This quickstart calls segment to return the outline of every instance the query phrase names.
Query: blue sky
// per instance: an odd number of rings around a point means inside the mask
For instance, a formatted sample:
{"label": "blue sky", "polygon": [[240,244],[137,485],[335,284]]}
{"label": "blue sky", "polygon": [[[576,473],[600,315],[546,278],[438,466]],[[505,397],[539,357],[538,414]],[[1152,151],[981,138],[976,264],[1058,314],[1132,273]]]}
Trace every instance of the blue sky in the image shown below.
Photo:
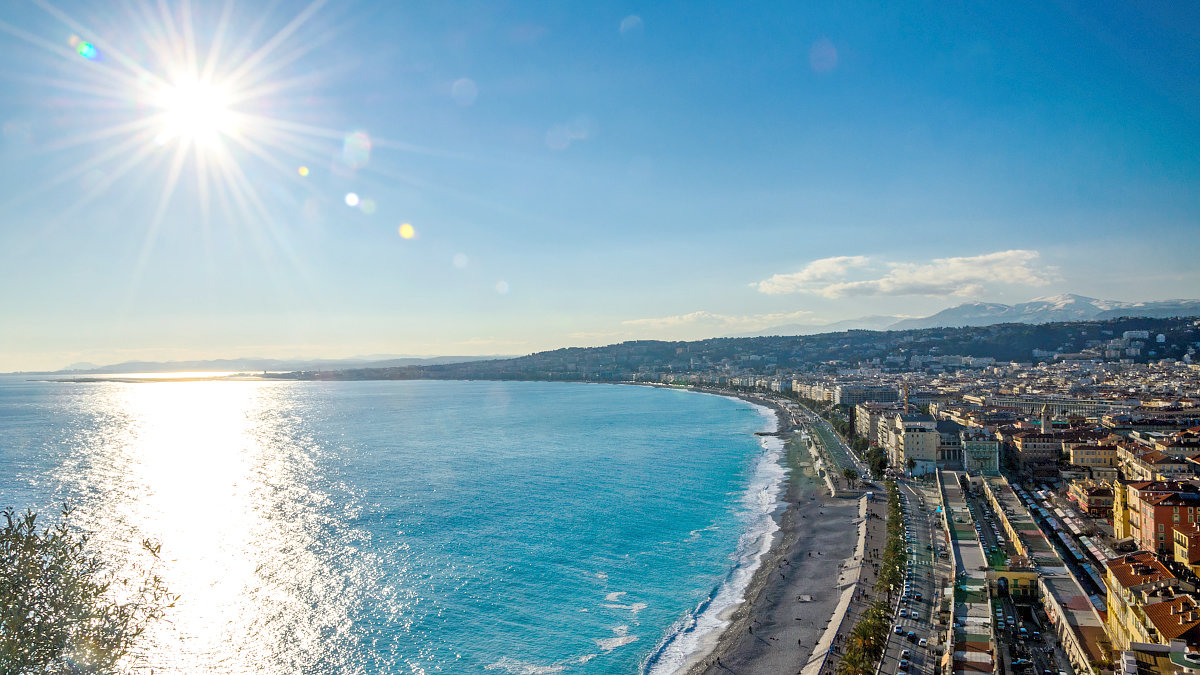
{"label": "blue sky", "polygon": [[[639,338],[689,339],[877,314],[923,315],[969,300],[1013,302],[1065,292],[1122,300],[1200,297],[1200,81],[1200,11],[1185,3],[916,3],[880,8],[876,4],[730,3],[277,3],[168,3],[171,12],[133,0],[123,6],[106,3],[8,3],[0,18],[0,50],[11,65],[0,77],[0,370],[58,368],[77,361],[380,354],[510,354]],[[199,116],[235,120],[190,143],[157,128],[179,113],[158,92],[188,79],[188,45],[195,45],[197,79],[225,91],[231,102]],[[79,54],[80,41],[96,46],[93,61]],[[416,237],[400,237],[400,224],[411,223]],[[219,57],[204,77],[207,53]]]}

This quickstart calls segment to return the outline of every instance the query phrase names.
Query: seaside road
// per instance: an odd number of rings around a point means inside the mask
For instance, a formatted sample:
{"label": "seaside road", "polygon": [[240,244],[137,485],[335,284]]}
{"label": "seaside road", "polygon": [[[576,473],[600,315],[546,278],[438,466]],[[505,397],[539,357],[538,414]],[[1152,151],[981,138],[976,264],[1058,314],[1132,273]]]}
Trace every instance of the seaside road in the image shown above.
{"label": "seaside road", "polygon": [[785,545],[779,556],[763,560],[768,572],[759,587],[748,589],[747,598],[752,598],[735,614],[731,625],[721,639],[716,651],[702,663],[689,670],[690,674],[723,675],[795,675],[808,660],[813,647],[828,625],[843,589],[837,587],[839,573],[857,544],[857,537],[853,536],[859,516],[859,500],[823,497],[811,480],[798,495],[799,506],[794,522],[785,524],[792,532],[783,532]]}
{"label": "seaside road", "polygon": [[[933,563],[935,559],[935,538],[937,523],[933,508],[937,505],[927,504],[926,511],[919,508],[925,492],[910,485],[907,480],[898,481],[902,497],[907,537],[908,565],[906,577],[909,590],[901,589],[894,605],[895,612],[888,643],[879,672],[885,675],[898,675],[904,673],[915,675],[934,675],[937,671],[936,655],[928,646],[923,647],[918,643],[923,639],[929,643],[935,640],[933,605],[940,588]],[[903,635],[894,630],[898,626]]]}

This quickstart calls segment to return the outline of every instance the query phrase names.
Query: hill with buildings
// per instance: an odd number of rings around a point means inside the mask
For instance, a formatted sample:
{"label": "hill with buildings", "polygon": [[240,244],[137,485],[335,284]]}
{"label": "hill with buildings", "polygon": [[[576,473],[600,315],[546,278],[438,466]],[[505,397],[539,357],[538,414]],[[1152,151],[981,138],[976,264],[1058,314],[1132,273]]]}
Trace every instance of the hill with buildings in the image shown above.
{"label": "hill with buildings", "polygon": [[662,374],[702,373],[723,375],[833,372],[850,366],[870,366],[886,373],[936,367],[957,368],[1000,362],[1032,363],[1061,360],[1125,361],[1131,363],[1170,360],[1188,363],[1200,358],[1200,321],[1193,317],[1162,319],[1132,318],[1039,324],[1010,323],[978,327],[940,328],[882,331],[847,331],[805,336],[725,338],[675,342],[642,340],[590,348],[566,348],[514,358],[447,364],[293,372],[286,377],[302,379],[497,379],[598,381],[658,380]]}

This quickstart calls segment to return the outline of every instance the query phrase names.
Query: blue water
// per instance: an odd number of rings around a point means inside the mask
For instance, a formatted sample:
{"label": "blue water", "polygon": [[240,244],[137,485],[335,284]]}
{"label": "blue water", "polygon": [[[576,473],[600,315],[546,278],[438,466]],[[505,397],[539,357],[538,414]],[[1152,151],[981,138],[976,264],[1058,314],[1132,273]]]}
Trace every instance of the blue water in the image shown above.
{"label": "blue water", "polygon": [[[721,628],[720,615],[736,602],[757,556],[769,539],[779,480],[778,448],[753,433],[773,426],[762,410],[732,399],[663,389],[587,384],[468,382],[297,382],[47,383],[0,377],[0,505],[51,513],[66,499],[78,506],[77,524],[95,533],[93,544],[123,572],[154,567],[181,599],[149,637],[142,659],[160,672],[377,673],[606,673],[671,672]],[[162,543],[161,561],[149,559],[134,545],[146,536]]]}

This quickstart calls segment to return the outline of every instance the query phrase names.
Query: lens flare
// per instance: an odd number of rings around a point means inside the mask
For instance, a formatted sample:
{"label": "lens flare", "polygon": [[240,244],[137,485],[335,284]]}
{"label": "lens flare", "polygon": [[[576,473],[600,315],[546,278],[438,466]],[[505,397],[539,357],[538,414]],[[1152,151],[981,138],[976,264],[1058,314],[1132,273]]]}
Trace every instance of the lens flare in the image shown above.
{"label": "lens flare", "polygon": [[357,207],[360,202],[360,198],[359,195],[353,192],[345,194],[344,200],[346,205],[352,207]]}
{"label": "lens flare", "polygon": [[410,223],[405,223],[399,226],[399,234],[404,240],[413,239],[416,233],[414,228]]}
{"label": "lens flare", "polygon": [[458,105],[465,107],[472,105],[476,100],[478,96],[478,88],[475,82],[468,78],[461,78],[453,83],[451,91],[451,96]]}
{"label": "lens flare", "polygon": [[308,167],[304,166],[300,166],[297,170],[298,174],[302,177],[306,177],[310,174]]}
{"label": "lens flare", "polygon": [[89,60],[95,60],[99,53],[93,44],[87,42],[81,41],[76,46],[76,52],[81,56]]}
{"label": "lens flare", "polygon": [[367,133],[362,131],[356,131],[346,136],[343,143],[342,160],[345,165],[353,169],[358,169],[364,167],[369,163],[372,145],[371,140]]}

